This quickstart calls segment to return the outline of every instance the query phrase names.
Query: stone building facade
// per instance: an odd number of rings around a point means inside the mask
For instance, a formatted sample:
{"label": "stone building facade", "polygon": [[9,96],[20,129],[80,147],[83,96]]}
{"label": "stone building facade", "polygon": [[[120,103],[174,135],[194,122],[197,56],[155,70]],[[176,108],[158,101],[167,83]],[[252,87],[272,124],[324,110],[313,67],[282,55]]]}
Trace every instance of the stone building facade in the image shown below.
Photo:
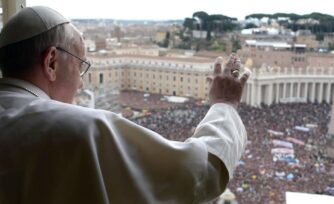
{"label": "stone building facade", "polygon": [[207,98],[208,85],[206,79],[213,71],[212,59],[192,59],[170,58],[157,57],[139,56],[115,56],[113,57],[89,57],[93,63],[91,70],[84,79],[86,88],[93,90],[97,95],[109,93],[120,90],[129,89],[153,93],[159,93],[164,95],[185,96],[200,98]]}
{"label": "stone building facade", "polygon": [[[152,93],[159,93],[164,95],[168,95],[192,97],[200,99],[207,99],[209,86],[205,79],[213,72],[213,59],[189,58],[184,59],[180,58],[153,57],[145,56],[124,56],[91,56],[90,58],[93,63],[92,69],[84,78],[86,88],[94,91],[97,95],[112,93],[116,91],[128,89]],[[247,83],[241,101],[253,106],[258,106],[262,103],[267,104],[282,102],[311,101],[325,101],[329,103],[334,101],[334,67],[281,67],[264,66],[257,68],[252,68],[253,74]]]}

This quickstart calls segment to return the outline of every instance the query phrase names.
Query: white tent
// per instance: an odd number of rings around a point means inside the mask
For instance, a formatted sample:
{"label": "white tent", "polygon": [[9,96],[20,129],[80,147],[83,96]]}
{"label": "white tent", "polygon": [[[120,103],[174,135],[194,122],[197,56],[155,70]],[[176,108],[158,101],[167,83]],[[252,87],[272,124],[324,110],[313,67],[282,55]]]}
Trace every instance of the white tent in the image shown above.
{"label": "white tent", "polygon": [[184,103],[188,101],[189,99],[184,97],[172,96],[165,96],[165,99],[166,97],[168,101],[174,103]]}
{"label": "white tent", "polygon": [[304,193],[294,192],[286,192],[286,204],[313,204],[317,203],[322,204],[333,204],[334,202],[334,196],[323,195],[313,194]]}

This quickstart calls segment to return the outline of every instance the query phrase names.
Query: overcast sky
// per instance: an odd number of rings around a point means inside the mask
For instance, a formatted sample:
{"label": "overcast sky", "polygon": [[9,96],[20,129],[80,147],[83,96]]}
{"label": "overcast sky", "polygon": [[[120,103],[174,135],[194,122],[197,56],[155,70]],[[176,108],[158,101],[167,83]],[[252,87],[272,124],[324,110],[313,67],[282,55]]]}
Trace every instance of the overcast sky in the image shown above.
{"label": "overcast sky", "polygon": [[27,6],[42,5],[48,6],[57,10],[67,17],[72,18],[100,18],[123,19],[160,20],[175,19],[179,19],[183,20],[186,17],[191,17],[194,12],[199,11],[204,11],[211,15],[212,14],[221,14],[237,18],[241,21],[247,15],[254,13],[267,13],[272,14],[278,12],[305,14],[313,12],[320,12],[332,15],[334,15],[333,0],[228,0],[155,0],[26,0]]}

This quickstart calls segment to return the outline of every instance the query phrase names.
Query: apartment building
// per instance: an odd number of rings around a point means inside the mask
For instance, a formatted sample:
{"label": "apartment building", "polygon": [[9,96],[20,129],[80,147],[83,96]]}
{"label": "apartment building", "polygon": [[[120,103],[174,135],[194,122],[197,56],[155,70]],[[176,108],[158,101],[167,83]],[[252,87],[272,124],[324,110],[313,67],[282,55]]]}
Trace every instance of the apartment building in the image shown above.
{"label": "apartment building", "polygon": [[253,67],[260,67],[264,65],[267,66],[292,67],[304,67],[308,66],[308,63],[307,56],[306,52],[295,52],[287,50],[288,51],[280,50],[267,49],[249,48],[244,48],[240,50],[236,53],[240,56],[242,61],[244,62],[249,58],[251,58],[253,62]]}
{"label": "apartment building", "polygon": [[314,35],[299,35],[301,36],[296,36],[295,41],[296,44],[302,44],[306,45],[307,49],[313,51],[315,51],[322,46],[320,44],[316,39],[316,36]]}
{"label": "apartment building", "polygon": [[326,53],[306,52],[302,45],[295,45],[295,47],[290,47],[285,49],[276,49],[273,47],[260,48],[258,47],[245,47],[237,52],[241,58],[244,63],[248,58],[251,58],[253,62],[253,67],[260,67],[264,65],[267,66],[292,67],[329,67],[334,66],[334,55],[330,53]]}
{"label": "apartment building", "polygon": [[92,62],[92,69],[85,78],[85,88],[92,90],[98,95],[112,92],[118,90],[130,89],[153,93],[159,93],[164,95],[183,96],[189,96],[197,98],[207,98],[208,85],[206,79],[213,71],[213,63],[212,59],[184,58],[171,58],[148,56],[125,55],[121,56],[105,56],[93,55],[89,57]]}

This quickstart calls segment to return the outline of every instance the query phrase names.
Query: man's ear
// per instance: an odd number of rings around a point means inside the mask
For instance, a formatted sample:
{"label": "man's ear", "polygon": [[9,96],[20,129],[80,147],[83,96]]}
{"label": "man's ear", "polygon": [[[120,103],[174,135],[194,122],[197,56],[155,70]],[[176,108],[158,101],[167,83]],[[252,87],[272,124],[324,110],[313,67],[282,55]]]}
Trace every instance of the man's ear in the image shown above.
{"label": "man's ear", "polygon": [[56,79],[57,64],[56,62],[58,58],[59,60],[59,55],[57,55],[57,48],[53,46],[48,48],[43,52],[42,65],[43,72],[46,77],[49,81],[55,81]]}

